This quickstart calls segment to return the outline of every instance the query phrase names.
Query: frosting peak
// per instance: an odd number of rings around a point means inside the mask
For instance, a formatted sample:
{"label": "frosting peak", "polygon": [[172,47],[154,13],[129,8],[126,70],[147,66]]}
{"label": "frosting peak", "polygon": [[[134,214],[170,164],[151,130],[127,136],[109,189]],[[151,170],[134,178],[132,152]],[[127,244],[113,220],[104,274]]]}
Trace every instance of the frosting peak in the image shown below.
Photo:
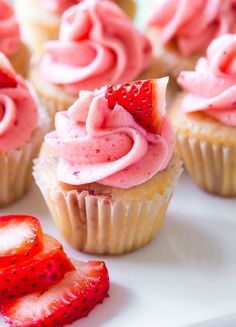
{"label": "frosting peak", "polygon": [[15,54],[19,46],[20,40],[20,33],[19,26],[14,15],[14,11],[12,5],[5,0],[0,0],[0,52],[3,52],[5,55],[10,56]]}
{"label": "frosting peak", "polygon": [[93,90],[101,87],[106,84],[117,84],[136,79],[139,74],[149,65],[151,58],[151,45],[147,38],[138,31],[129,19],[116,4],[108,0],[87,0],[67,10],[62,16],[59,40],[48,42],[45,46],[45,54],[41,62],[42,72],[46,80],[51,83],[63,86],[66,91],[73,95],[78,95],[79,91],[83,89],[88,90]]}
{"label": "frosting peak", "polygon": [[207,57],[199,60],[194,71],[187,72],[183,72],[179,75],[178,82],[188,94],[185,98],[182,105],[182,109],[186,112],[202,111],[227,125],[236,126],[236,34],[227,34],[213,41],[207,50]]}
{"label": "frosting peak", "polygon": [[0,151],[7,152],[17,149],[29,140],[37,124],[38,117],[36,105],[24,80],[20,76],[15,73],[10,64],[4,55],[0,53],[0,73],[9,74],[10,78],[16,82],[14,86],[5,86],[0,83]]}
{"label": "frosting peak", "polygon": [[160,134],[153,134],[148,132],[135,121],[130,113],[121,106],[117,104],[113,110],[109,109],[107,100],[105,97],[105,87],[102,90],[93,92],[81,92],[79,98],[67,112],[60,112],[56,114],[56,131],[49,133],[46,137],[46,142],[59,157],[58,169],[57,172],[58,180],[67,184],[78,185],[96,182],[105,185],[122,188],[127,188],[144,183],[158,172],[166,168],[172,155],[174,142],[173,131],[168,119],[164,115],[162,130]]}
{"label": "frosting peak", "polygon": [[236,33],[236,5],[235,0],[193,0],[190,5],[189,0],[166,0],[159,3],[150,21],[150,25],[157,26],[160,28],[163,43],[165,44],[172,40],[176,41],[179,50],[182,54],[187,56],[199,51],[200,53],[207,48],[211,41],[220,36],[229,33]]}

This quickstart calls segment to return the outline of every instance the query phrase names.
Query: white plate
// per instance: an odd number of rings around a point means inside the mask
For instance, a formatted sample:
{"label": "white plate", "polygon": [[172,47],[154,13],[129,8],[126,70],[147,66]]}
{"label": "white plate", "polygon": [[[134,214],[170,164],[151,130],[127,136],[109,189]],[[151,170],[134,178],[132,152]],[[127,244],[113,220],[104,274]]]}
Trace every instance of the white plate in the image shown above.
{"label": "white plate", "polygon": [[[98,305],[88,317],[77,322],[71,326],[76,327],[166,327],[189,326],[225,316],[236,314],[236,201],[208,195],[196,187],[187,176],[183,175],[173,198],[164,224],[157,238],[150,244],[144,248],[128,255],[112,257],[96,257],[105,260],[109,268],[111,279],[111,285],[110,298],[105,300],[102,305]],[[31,193],[26,196],[23,200],[4,210],[0,210],[0,214],[30,214],[39,217],[46,232],[63,241],[50,219],[48,211],[38,190],[34,187]],[[69,256],[83,260],[89,260],[93,257],[79,253],[63,242]],[[221,320],[217,323],[202,325],[208,327],[231,327],[236,326],[236,318],[232,316],[233,322]],[[0,326],[5,326],[2,321]]]}

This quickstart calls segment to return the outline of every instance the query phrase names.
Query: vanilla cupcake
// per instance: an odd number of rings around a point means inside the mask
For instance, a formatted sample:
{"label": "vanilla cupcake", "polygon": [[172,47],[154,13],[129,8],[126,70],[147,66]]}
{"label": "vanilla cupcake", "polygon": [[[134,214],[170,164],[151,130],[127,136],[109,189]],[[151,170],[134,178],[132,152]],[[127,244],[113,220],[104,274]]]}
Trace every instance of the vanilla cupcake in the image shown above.
{"label": "vanilla cupcake", "polygon": [[6,57],[0,52],[0,208],[13,202],[22,196],[29,188],[32,177],[32,161],[38,153],[45,132],[45,128],[48,123],[43,114],[38,112],[36,104],[25,82],[20,76],[16,74]]}
{"label": "vanilla cupcake", "polygon": [[169,74],[176,78],[181,70],[190,70],[194,68],[198,59],[205,54],[206,49],[212,40],[226,33],[236,33],[236,9],[235,0],[222,0],[218,1],[206,0],[193,0],[189,2],[185,0],[165,0],[158,2],[149,22],[149,29],[148,33],[152,42],[155,56],[157,64],[164,75]]}
{"label": "vanilla cupcake", "polygon": [[43,195],[52,215],[53,219],[67,241],[79,250],[90,253],[103,254],[118,254],[128,252],[140,248],[149,242],[156,234],[162,223],[177,180],[181,172],[181,162],[177,156],[173,156],[174,140],[173,131],[165,112],[165,91],[167,79],[134,82],[115,87],[110,86],[94,92],[87,91],[80,93],[80,97],[67,111],[56,114],[56,130],[47,135],[39,157],[35,163],[34,172],[35,179]]}
{"label": "vanilla cupcake", "polygon": [[67,10],[62,17],[59,40],[45,43],[45,52],[41,60],[32,67],[30,78],[37,92],[48,110],[51,117],[54,117],[55,112],[65,110],[77,99],[80,90],[93,90],[107,84],[116,84],[134,80],[149,66],[151,59],[151,45],[147,38],[136,29],[131,21],[116,4],[107,0],[87,0]]}
{"label": "vanilla cupcake", "polygon": [[16,71],[21,75],[25,77],[27,76],[30,57],[30,53],[28,49],[25,44],[21,41],[20,36],[20,30],[19,25],[15,17],[13,6],[6,0],[0,0],[0,52],[4,53],[8,58]]}
{"label": "vanilla cupcake", "polygon": [[[43,51],[43,46],[46,41],[57,39],[59,35],[60,22],[61,16],[67,9],[83,1],[81,0],[16,0],[16,4],[17,12],[23,28],[25,34],[35,55],[41,55]],[[135,4],[134,0],[117,0],[116,2],[121,6],[124,11],[132,17],[134,16],[135,10]]]}
{"label": "vanilla cupcake", "polygon": [[181,94],[174,104],[171,113],[171,118],[176,131],[178,151],[181,155],[184,161],[187,170],[195,182],[204,189],[209,192],[225,196],[236,196],[236,34],[227,34],[213,41],[207,51],[207,57],[199,59],[195,71],[183,72],[179,76],[178,81],[186,93]]}

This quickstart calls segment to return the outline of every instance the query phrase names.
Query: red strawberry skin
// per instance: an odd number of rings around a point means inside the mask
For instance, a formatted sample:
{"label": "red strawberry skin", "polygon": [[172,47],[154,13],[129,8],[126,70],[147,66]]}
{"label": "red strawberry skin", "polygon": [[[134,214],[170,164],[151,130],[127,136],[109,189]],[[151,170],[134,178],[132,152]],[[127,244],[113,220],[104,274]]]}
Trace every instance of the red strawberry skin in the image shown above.
{"label": "red strawberry skin", "polygon": [[[16,216],[12,215],[10,216],[4,216],[0,217],[0,269],[9,266],[13,265],[18,264],[27,260],[41,251],[43,246],[43,232],[40,224],[37,218],[30,216]],[[12,241],[8,242],[12,234],[13,236]]]}
{"label": "red strawberry skin", "polygon": [[15,78],[6,72],[2,70],[0,70],[0,88],[15,88],[17,86],[17,82]]}
{"label": "red strawberry skin", "polygon": [[77,262],[73,262],[77,270],[66,274],[65,278],[59,283],[51,287],[43,294],[38,293],[26,296],[19,299],[6,302],[1,306],[1,310],[7,323],[13,327],[61,327],[71,323],[78,319],[86,316],[97,304],[102,302],[104,298],[108,296],[109,284],[109,280],[107,268],[103,262],[92,261],[87,263]]}
{"label": "red strawberry skin", "polygon": [[113,110],[116,104],[120,105],[132,115],[135,121],[149,132],[154,133],[160,133],[163,119],[162,115],[158,108],[159,103],[158,98],[158,92],[157,90],[158,80],[142,80],[115,86],[108,86],[105,97],[107,98],[109,108]]}
{"label": "red strawberry skin", "polygon": [[53,238],[45,234],[43,244],[43,250],[28,260],[23,262],[20,264],[0,269],[0,301],[2,301],[15,298],[39,291],[45,291],[49,286],[58,282],[63,279],[64,275],[68,272],[74,270],[74,267],[64,252],[61,244]]}

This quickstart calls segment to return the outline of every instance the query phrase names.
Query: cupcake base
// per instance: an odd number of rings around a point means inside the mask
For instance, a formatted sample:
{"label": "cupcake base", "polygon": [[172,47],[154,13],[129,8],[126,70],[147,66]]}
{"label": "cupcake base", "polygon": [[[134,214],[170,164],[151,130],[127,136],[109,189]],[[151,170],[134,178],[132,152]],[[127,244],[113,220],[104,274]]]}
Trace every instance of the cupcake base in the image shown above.
{"label": "cupcake base", "polygon": [[133,0],[116,0],[115,2],[119,5],[126,14],[132,19],[134,18],[136,13],[137,7],[137,5],[135,1]]}
{"label": "cupcake base", "polygon": [[181,161],[176,157],[174,157],[167,168],[142,185],[125,190],[109,187],[94,183],[81,186],[72,186],[59,183],[56,178],[57,159],[45,144],[39,158],[35,163],[34,172],[35,179],[42,193],[49,208],[54,221],[64,237],[70,244],[79,250],[84,252],[96,254],[119,254],[129,252],[142,247],[154,238],[162,223],[175,185],[181,172]]}
{"label": "cupcake base", "polygon": [[187,171],[194,181],[202,188],[208,192],[218,195],[232,197],[236,197],[236,131],[235,127],[227,126],[221,123],[201,112],[186,114],[181,112],[181,102],[184,95],[180,95],[176,100],[170,113],[170,116],[176,132],[176,139],[177,151],[183,160]]}
{"label": "cupcake base", "polygon": [[36,92],[40,99],[50,118],[53,126],[54,119],[56,112],[60,111],[64,111],[68,109],[74,102],[77,98],[70,95],[66,93],[62,87],[49,83],[43,79],[42,75],[39,68],[39,64],[35,64],[31,69],[29,78],[34,87]]}
{"label": "cupcake base", "polygon": [[43,138],[44,132],[42,128],[38,128],[34,133],[30,140],[23,146],[20,149],[11,151],[8,153],[0,153],[0,208],[4,207],[14,202],[20,198],[29,190],[32,180],[32,164],[33,160],[37,155],[39,151]]}
{"label": "cupcake base", "polygon": [[13,67],[17,73],[25,78],[29,77],[28,76],[29,67],[30,63],[30,56],[31,56],[30,52],[28,48],[25,44],[21,42],[18,50],[17,53],[7,59],[11,60],[10,61]]}
{"label": "cupcake base", "polygon": [[60,19],[59,17],[45,11],[42,0],[16,0],[15,3],[16,12],[20,21],[25,38],[29,43],[34,55],[39,56],[43,53],[43,46],[46,41],[50,40],[57,39],[59,32],[59,27]]}

